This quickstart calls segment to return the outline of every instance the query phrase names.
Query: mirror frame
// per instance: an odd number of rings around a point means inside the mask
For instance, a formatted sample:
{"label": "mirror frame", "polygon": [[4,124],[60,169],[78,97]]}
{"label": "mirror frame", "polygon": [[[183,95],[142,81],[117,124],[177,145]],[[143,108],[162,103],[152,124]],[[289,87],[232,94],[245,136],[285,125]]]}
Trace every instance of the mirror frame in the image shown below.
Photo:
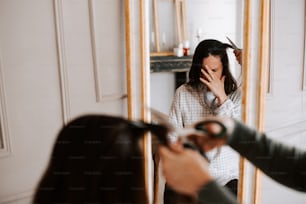
{"label": "mirror frame", "polygon": [[[260,20],[259,24],[260,28],[260,36],[259,44],[260,42],[259,53],[259,64],[257,70],[259,70],[259,81],[262,83],[257,83],[257,108],[258,112],[257,119],[257,130],[263,133],[264,129],[265,123],[265,117],[266,99],[268,87],[268,76],[270,64],[270,28],[271,28],[270,24],[271,0],[260,0]],[[254,191],[253,204],[257,204],[261,203],[261,182],[262,178],[260,170],[256,168],[255,171],[254,184],[254,188],[253,186]]]}
{"label": "mirror frame", "polygon": [[[302,74],[303,72],[302,78],[303,76],[302,81],[302,91],[306,91],[306,25],[304,28],[305,37],[304,38],[304,51],[303,49],[304,55],[304,63],[303,70]],[[304,18],[304,22],[306,22],[306,12],[305,13]],[[304,10],[306,11],[306,2],[305,5]]]}
{"label": "mirror frame", "polygon": [[[256,83],[257,97],[256,105],[257,111],[257,115],[255,115],[256,125],[256,129],[260,131],[264,131],[265,117],[266,96],[268,87],[268,72],[270,64],[270,16],[270,0],[260,0],[259,5],[260,10],[259,28],[259,49],[254,51],[257,53],[251,53],[251,49],[252,37],[256,38],[256,29],[252,30],[253,25],[251,24],[252,16],[251,9],[253,5],[251,0],[245,0],[244,32],[244,43],[243,56],[248,56],[243,58],[243,78],[242,89],[243,93],[242,102],[242,121],[247,124],[251,124],[251,114],[247,111],[251,109],[251,104],[249,100],[252,90],[250,86],[251,73],[250,70],[254,68],[258,70],[258,80],[262,83]],[[240,166],[240,177],[238,195],[238,199],[240,203],[246,203],[246,192],[243,190],[246,186],[246,178],[245,173],[246,160],[241,157]],[[253,184],[253,204],[260,204],[261,192],[261,172],[255,168]],[[256,56],[258,53],[259,59],[258,67],[254,67],[251,63],[253,60],[249,57],[252,55]]]}
{"label": "mirror frame", "polygon": [[[149,79],[150,70],[149,61],[149,50],[147,37],[148,35],[148,4],[147,0],[139,0],[138,5],[138,11],[136,7],[136,19],[138,16],[138,21],[134,18],[133,13],[135,4],[130,0],[124,0],[125,24],[125,37],[126,45],[125,43],[126,53],[126,75],[127,97],[127,108],[128,118],[132,120],[135,119],[139,119],[136,115],[136,111],[141,110],[140,117],[143,121],[150,122],[150,114],[146,108],[149,107],[149,100],[150,100],[148,79]],[[153,198],[152,190],[153,182],[151,177],[152,173],[152,165],[151,160],[152,156],[151,143],[151,137],[148,133],[143,139],[142,143],[143,151],[144,164],[143,168],[145,177],[145,184],[148,203],[152,203]],[[134,62],[133,52],[137,52],[135,51],[139,52],[139,64],[138,66],[140,70],[140,99],[135,99],[136,95],[136,90],[134,90],[135,87],[133,82],[136,77],[132,69]],[[135,37],[133,33],[134,25],[139,29],[139,48],[133,48],[132,44]],[[137,107],[142,107],[138,109]]]}

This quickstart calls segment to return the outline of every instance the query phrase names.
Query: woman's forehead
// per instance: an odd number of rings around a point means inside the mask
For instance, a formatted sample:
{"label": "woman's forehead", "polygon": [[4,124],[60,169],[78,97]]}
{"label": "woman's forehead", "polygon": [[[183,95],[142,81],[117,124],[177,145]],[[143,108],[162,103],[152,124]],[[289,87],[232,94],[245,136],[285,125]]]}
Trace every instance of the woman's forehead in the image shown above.
{"label": "woman's forehead", "polygon": [[215,56],[209,55],[208,57],[204,58],[203,57],[202,63],[210,65],[218,66],[222,65],[221,57],[219,56]]}

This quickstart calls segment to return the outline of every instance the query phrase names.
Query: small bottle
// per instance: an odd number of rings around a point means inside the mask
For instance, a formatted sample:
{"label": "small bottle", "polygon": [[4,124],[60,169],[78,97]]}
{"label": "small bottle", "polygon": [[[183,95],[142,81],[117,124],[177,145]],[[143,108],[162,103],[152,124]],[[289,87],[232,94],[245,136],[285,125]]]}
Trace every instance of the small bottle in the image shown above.
{"label": "small bottle", "polygon": [[175,56],[180,57],[184,56],[183,55],[183,49],[181,48],[174,48],[174,52]]}
{"label": "small bottle", "polygon": [[190,48],[189,41],[185,41],[183,45],[183,54],[184,56],[188,56],[190,53]]}
{"label": "small bottle", "polygon": [[174,48],[174,54],[178,57],[182,57],[183,55],[183,44],[181,43],[180,42],[177,48]]}

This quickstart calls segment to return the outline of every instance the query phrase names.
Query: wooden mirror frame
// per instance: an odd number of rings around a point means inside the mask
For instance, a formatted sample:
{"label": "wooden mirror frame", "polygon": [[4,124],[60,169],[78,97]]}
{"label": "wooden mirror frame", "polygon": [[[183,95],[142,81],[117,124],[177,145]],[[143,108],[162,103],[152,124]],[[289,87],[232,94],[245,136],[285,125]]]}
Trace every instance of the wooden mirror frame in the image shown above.
{"label": "wooden mirror frame", "polygon": [[[145,107],[149,107],[150,96],[149,93],[149,76],[150,72],[149,59],[149,49],[147,41],[148,31],[148,4],[147,0],[139,0],[138,5],[139,14],[138,18],[138,22],[134,19],[132,5],[134,5],[131,0],[125,0],[124,3],[125,18],[125,22],[126,58],[126,75],[127,97],[127,110],[129,119],[140,119],[135,114],[137,107],[141,107],[140,117],[143,121],[150,122],[150,114]],[[152,174],[152,158],[151,141],[151,137],[148,133],[144,138],[142,142],[144,162],[144,169],[146,191],[148,200],[148,203],[152,203],[153,197],[152,189],[153,183],[151,176]],[[140,98],[139,102],[135,99],[135,95],[136,91],[133,82],[136,77],[132,71],[133,64],[139,64],[134,61],[133,52],[135,51],[139,52],[139,58],[140,79]],[[135,49],[132,45],[135,38],[133,35],[133,22],[139,31],[139,47]]]}
{"label": "wooden mirror frame", "polygon": [[[302,75],[303,79],[302,77],[302,91],[306,91],[306,25],[304,28],[304,34],[305,32],[304,39],[304,51],[303,49],[304,55],[304,60],[303,64],[304,63]],[[304,22],[306,22],[306,12],[305,13],[304,18]],[[304,10],[306,11],[306,2],[305,5]]]}
{"label": "wooden mirror frame", "polygon": [[[251,9],[253,5],[251,0],[245,0],[244,32],[244,42],[243,57],[243,64],[242,62],[243,70],[243,78],[242,89],[243,93],[242,104],[242,121],[247,124],[251,124],[250,115],[249,111],[251,107],[249,99],[252,92],[250,79],[251,79],[250,69],[254,69],[258,70],[258,78],[255,89],[257,92],[257,100],[255,104],[257,109],[257,114],[255,114],[256,125],[254,126],[260,131],[264,131],[266,98],[267,90],[268,75],[270,51],[270,0],[261,0],[258,2],[260,11],[258,23],[259,25],[259,31],[255,29],[251,30],[255,26],[251,24],[252,16]],[[240,170],[238,198],[240,203],[246,203],[246,198],[244,189],[246,185],[245,168],[246,162],[244,158],[241,158],[240,165]],[[255,169],[253,185],[253,204],[260,204],[261,194],[261,174],[259,170]],[[251,50],[252,36],[255,40],[259,32],[259,44],[258,50],[251,54]],[[258,67],[252,67],[251,63],[254,59],[257,54],[259,59]],[[253,60],[251,57],[253,54]]]}

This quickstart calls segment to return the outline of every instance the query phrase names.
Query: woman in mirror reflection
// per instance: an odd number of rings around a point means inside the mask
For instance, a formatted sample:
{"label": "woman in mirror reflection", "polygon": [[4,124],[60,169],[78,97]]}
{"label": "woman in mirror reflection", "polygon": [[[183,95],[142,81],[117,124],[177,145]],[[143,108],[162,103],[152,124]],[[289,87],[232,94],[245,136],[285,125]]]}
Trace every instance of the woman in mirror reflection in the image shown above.
{"label": "woman in mirror reflection", "polygon": [[[191,67],[189,71],[189,77],[188,82],[180,86],[176,91],[172,104],[169,117],[170,122],[178,128],[186,127],[201,119],[211,116],[228,116],[239,120],[241,116],[241,90],[233,76],[230,70],[227,49],[233,46],[213,39],[208,39],[200,42],[196,48],[194,53]],[[239,173],[239,157],[237,153],[232,150],[227,146],[223,146],[220,151],[214,150],[205,153],[210,162],[209,170],[218,183],[229,188],[235,194],[237,194],[238,179]],[[164,196],[164,200],[165,204],[170,203],[174,203],[175,193],[166,185]],[[176,137],[170,139],[176,142]]]}

